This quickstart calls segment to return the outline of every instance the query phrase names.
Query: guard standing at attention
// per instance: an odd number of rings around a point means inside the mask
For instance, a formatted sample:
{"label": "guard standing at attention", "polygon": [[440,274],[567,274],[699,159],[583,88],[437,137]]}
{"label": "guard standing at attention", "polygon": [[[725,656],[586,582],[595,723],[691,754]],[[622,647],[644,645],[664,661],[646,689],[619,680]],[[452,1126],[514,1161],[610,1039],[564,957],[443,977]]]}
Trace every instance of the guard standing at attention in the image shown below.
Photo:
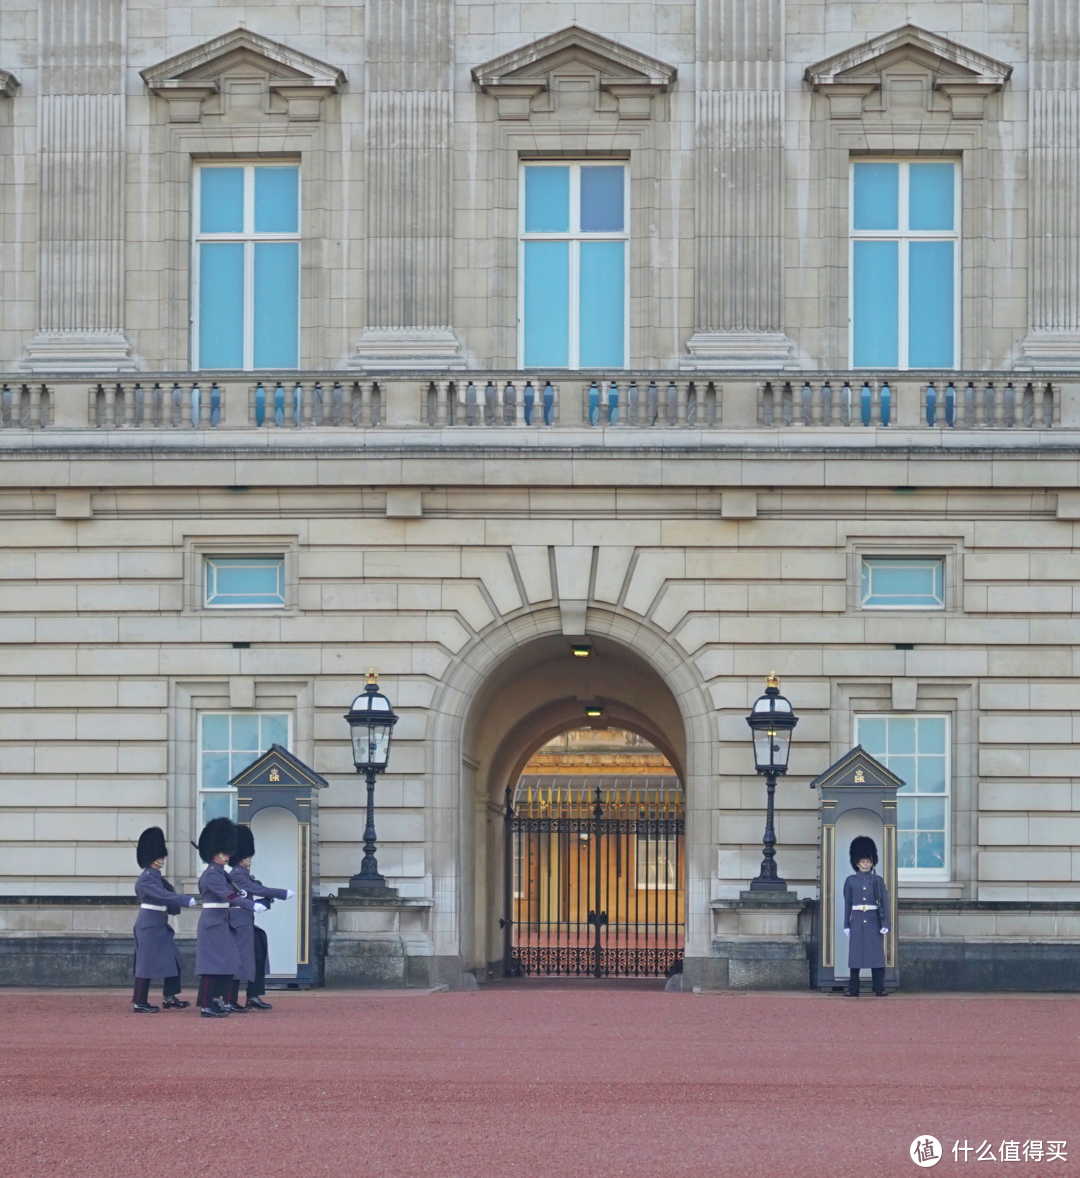
{"label": "guard standing at attention", "polygon": [[254,902],[235,888],[224,868],[236,847],[236,826],[229,818],[219,817],[208,822],[200,835],[197,847],[200,856],[207,866],[199,880],[199,888],[202,904],[197,936],[196,971],[200,976],[198,1002],[203,1017],[227,1017],[230,1012],[225,1000],[230,983],[241,967],[235,932],[230,923],[230,907],[239,907],[254,911]]}
{"label": "guard standing at attention", "polygon": [[[243,1010],[271,1010],[272,1005],[262,1000],[261,996],[265,991],[265,979],[268,951],[265,931],[255,925],[255,912],[268,910],[271,900],[285,900],[293,898],[295,894],[292,890],[268,887],[250,875],[251,862],[255,852],[254,838],[249,826],[240,824],[237,828],[237,844],[228,869],[234,888],[245,893],[255,901],[253,912],[235,905],[230,911],[230,922],[236,934],[241,966],[231,984],[227,1004],[231,1012]],[[239,1007],[239,986],[246,982],[246,1007]]]}
{"label": "guard standing at attention", "polygon": [[846,996],[860,997],[860,969],[871,968],[873,992],[877,996],[887,996],[884,985],[885,961],[884,937],[889,933],[889,904],[887,890],[883,880],[873,870],[878,861],[877,847],[872,838],[858,835],[851,843],[849,855],[855,873],[845,880],[844,889],[845,912],[844,933],[849,939],[848,959],[850,978]]}
{"label": "guard standing at attention", "polygon": [[133,968],[134,978],[133,1007],[134,1013],[157,1013],[161,1008],[149,1004],[149,989],[153,977],[164,978],[162,1005],[166,1008],[186,1008],[190,1003],[177,997],[181,990],[181,967],[168,917],[178,915],[183,907],[195,907],[195,898],[179,894],[162,874],[166,863],[167,847],[163,831],[157,826],[143,830],[138,841],[136,855],[141,872],[134,889],[141,904],[134,927],[135,950]]}

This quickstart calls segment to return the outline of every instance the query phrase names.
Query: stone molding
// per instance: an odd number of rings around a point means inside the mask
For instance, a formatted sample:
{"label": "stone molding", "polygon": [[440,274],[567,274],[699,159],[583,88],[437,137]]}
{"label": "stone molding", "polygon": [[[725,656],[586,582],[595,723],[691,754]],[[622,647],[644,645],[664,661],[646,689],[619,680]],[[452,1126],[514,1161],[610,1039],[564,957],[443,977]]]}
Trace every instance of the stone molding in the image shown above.
{"label": "stone molding", "polygon": [[619,118],[639,119],[651,117],[653,95],[669,91],[678,73],[674,67],[574,24],[565,29],[529,43],[473,69],[472,77],[481,90],[496,99],[499,119],[530,119],[537,96],[553,93],[552,74],[569,63],[583,65],[596,72],[599,92],[616,100]]}
{"label": "stone molding", "polygon": [[150,91],[168,102],[170,122],[199,122],[207,111],[206,100],[222,92],[221,76],[237,66],[254,65],[270,76],[267,82],[269,94],[284,99],[290,120],[313,121],[320,117],[323,98],[340,91],[346,82],[345,71],[239,26],[232,31],[169,58],[139,72]]}
{"label": "stone molding", "polygon": [[983,118],[985,97],[1002,89],[1012,74],[1012,67],[949,39],[909,24],[894,31],[872,39],[834,55],[806,69],[804,77],[813,90],[828,96],[832,118],[861,118],[872,95],[883,92],[886,73],[898,63],[913,62],[931,72],[933,91],[939,92],[949,100],[953,119]]}
{"label": "stone molding", "polygon": [[19,82],[14,74],[4,69],[0,69],[0,98],[9,98],[14,97],[19,88]]}

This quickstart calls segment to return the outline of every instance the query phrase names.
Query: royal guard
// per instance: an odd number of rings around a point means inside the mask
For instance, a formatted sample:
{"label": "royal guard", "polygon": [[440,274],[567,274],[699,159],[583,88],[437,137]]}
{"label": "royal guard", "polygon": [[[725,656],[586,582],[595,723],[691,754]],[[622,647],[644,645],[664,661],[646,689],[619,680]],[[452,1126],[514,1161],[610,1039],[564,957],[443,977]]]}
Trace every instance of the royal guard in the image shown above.
{"label": "royal guard", "polygon": [[209,821],[200,835],[197,847],[200,857],[207,865],[198,883],[202,904],[197,936],[196,971],[200,976],[198,1002],[203,1017],[227,1017],[230,1012],[226,1000],[230,984],[241,968],[236,935],[230,920],[230,909],[236,907],[254,911],[254,902],[236,889],[225,869],[236,847],[236,826],[229,818],[219,817]]}
{"label": "royal guard", "polygon": [[181,964],[175,947],[174,934],[167,917],[178,915],[183,907],[194,907],[197,899],[177,893],[162,873],[166,864],[167,849],[164,832],[157,826],[146,829],[139,837],[136,852],[137,862],[142,871],[135,885],[135,892],[141,904],[134,928],[135,951],[133,971],[134,975],[133,1009],[135,1013],[158,1013],[161,1007],[149,1005],[149,990],[152,978],[163,977],[163,1007],[179,1009],[186,1008],[190,1003],[177,997],[181,990]]}
{"label": "royal guard", "polygon": [[[267,938],[264,930],[255,925],[254,912],[267,911],[273,899],[284,900],[294,898],[293,890],[268,887],[250,875],[251,862],[255,852],[254,838],[249,826],[241,825],[237,829],[236,849],[230,860],[229,872],[235,890],[241,891],[254,900],[254,911],[234,906],[230,911],[230,921],[236,934],[241,967],[231,984],[227,1005],[231,1011],[248,1010],[271,1010],[272,1005],[262,1000],[261,995],[265,993],[265,975],[268,964]],[[246,1007],[239,1007],[239,986],[246,982]]]}
{"label": "royal guard", "polygon": [[860,969],[871,968],[873,992],[877,996],[886,996],[884,984],[885,964],[885,938],[889,931],[889,903],[887,890],[883,880],[874,871],[878,858],[876,845],[870,837],[858,836],[850,843],[850,860],[855,873],[845,880],[844,889],[845,908],[844,933],[849,939],[848,960],[850,979],[846,995],[852,997],[860,996]]}

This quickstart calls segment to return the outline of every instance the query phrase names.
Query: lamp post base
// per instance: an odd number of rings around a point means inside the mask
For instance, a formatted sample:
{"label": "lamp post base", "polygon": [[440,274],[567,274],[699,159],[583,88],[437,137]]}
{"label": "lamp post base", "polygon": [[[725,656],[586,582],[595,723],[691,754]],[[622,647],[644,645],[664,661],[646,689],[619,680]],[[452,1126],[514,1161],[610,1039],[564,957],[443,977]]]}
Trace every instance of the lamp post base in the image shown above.
{"label": "lamp post base", "polygon": [[748,890],[753,893],[760,892],[785,893],[789,890],[785,880],[777,878],[770,878],[756,877],[750,881]]}
{"label": "lamp post base", "polygon": [[384,879],[373,880],[369,877],[354,876],[350,880],[347,887],[338,889],[337,894],[339,898],[382,900],[398,899],[398,889],[387,886]]}

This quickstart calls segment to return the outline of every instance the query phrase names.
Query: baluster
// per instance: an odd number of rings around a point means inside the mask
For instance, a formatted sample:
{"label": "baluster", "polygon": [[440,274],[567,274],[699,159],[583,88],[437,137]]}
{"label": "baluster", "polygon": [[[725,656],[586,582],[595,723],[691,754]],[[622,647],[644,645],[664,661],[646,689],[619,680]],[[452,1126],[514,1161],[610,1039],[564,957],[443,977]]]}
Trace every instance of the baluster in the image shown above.
{"label": "baluster", "polygon": [[675,425],[679,428],[685,428],[687,424],[689,389],[689,381],[679,381],[673,385],[676,391],[675,406]]}
{"label": "baluster", "polygon": [[598,425],[599,419],[599,414],[600,392],[596,381],[594,379],[585,391],[587,408],[587,418],[589,425],[594,427]]}
{"label": "baluster", "polygon": [[892,394],[889,384],[886,380],[880,388],[879,397],[879,419],[881,426],[887,428],[891,422]]}
{"label": "baluster", "polygon": [[151,406],[148,416],[152,417],[149,425],[159,428],[164,427],[164,395],[160,382],[155,382],[151,395]]}
{"label": "baluster", "polygon": [[361,383],[361,407],[360,426],[365,427],[375,427],[372,404],[373,398],[374,382],[366,381]]}
{"label": "baluster", "polygon": [[872,406],[873,394],[869,382],[865,381],[860,394],[860,415],[863,427],[869,427],[872,419]]}
{"label": "baluster", "polygon": [[475,424],[477,412],[477,397],[474,382],[471,380],[466,383],[464,397],[465,419],[467,425],[471,426]]}
{"label": "baluster", "polygon": [[787,428],[795,423],[796,416],[794,408],[794,397],[791,381],[784,381],[781,392],[781,402],[780,423]]}
{"label": "baluster", "polygon": [[925,419],[928,427],[935,427],[937,418],[937,393],[934,382],[932,379],[928,384],[925,391]]}
{"label": "baluster", "polygon": [[275,387],[274,394],[274,416],[275,426],[279,428],[284,428],[285,412],[285,395],[282,382],[278,381]]}
{"label": "baluster", "polygon": [[516,396],[516,390],[512,382],[508,380],[503,391],[503,423],[515,427],[522,424],[519,415],[519,408]]}
{"label": "baluster", "polygon": [[543,394],[543,409],[544,425],[551,426],[554,424],[556,403],[556,390],[550,381],[546,382]]}
{"label": "baluster", "polygon": [[40,428],[42,424],[41,415],[41,385],[29,385],[29,415],[28,426],[31,430]]}
{"label": "baluster", "polygon": [[650,381],[646,394],[645,411],[641,425],[651,427],[657,423],[659,413],[659,392],[655,381]]}
{"label": "baluster", "polygon": [[116,389],[116,385],[107,385],[104,390],[105,410],[105,428],[110,429],[115,428],[116,420],[115,422]]}
{"label": "baluster", "polygon": [[984,395],[985,401],[985,415],[986,425],[991,428],[998,427],[1000,424],[997,402],[998,398],[993,382],[988,382]]}
{"label": "baluster", "polygon": [[484,394],[484,422],[487,426],[491,426],[495,425],[496,401],[496,391],[494,383],[490,380],[488,380],[485,387]]}
{"label": "baluster", "polygon": [[841,391],[841,422],[846,427],[850,427],[853,423],[853,394],[849,381],[845,380],[844,384]]}
{"label": "baluster", "polygon": [[121,412],[122,428],[129,429],[133,428],[135,424],[135,392],[133,387],[123,386],[118,386],[122,401]]}
{"label": "baluster", "polygon": [[809,425],[820,428],[823,424],[823,386],[815,381],[810,387]]}
{"label": "baluster", "polygon": [[222,401],[221,392],[216,381],[212,383],[210,395],[210,427],[216,427],[220,424]]}
{"label": "baluster", "polygon": [[343,395],[341,385],[339,381],[335,381],[332,387],[331,396],[330,421],[334,427],[340,428],[343,418]]}
{"label": "baluster", "polygon": [[341,423],[343,427],[350,427],[355,426],[355,413],[358,402],[355,393],[358,384],[354,381],[341,387],[340,391],[341,397]]}
{"label": "baluster", "polygon": [[767,381],[758,383],[758,424],[770,429],[775,423],[775,400],[772,383]]}
{"label": "baluster", "polygon": [[1008,428],[1014,428],[1016,424],[1016,396],[1013,381],[1008,381],[1003,397],[1004,402],[1003,409],[1003,424]]}
{"label": "baluster", "polygon": [[314,386],[310,414],[310,424],[321,426],[323,422],[324,411],[322,386],[320,381],[316,381]]}
{"label": "baluster", "polygon": [[437,428],[442,428],[447,426],[449,422],[449,408],[450,382],[444,380],[435,382],[435,398],[436,404],[435,423]]}
{"label": "baluster", "polygon": [[311,399],[307,397],[301,382],[297,382],[294,391],[294,424],[298,427],[311,426]]}
{"label": "baluster", "polygon": [[628,386],[627,395],[627,425],[636,427],[641,424],[640,400],[640,395],[636,381],[631,380]]}
{"label": "baluster", "polygon": [[969,428],[973,427],[977,418],[977,398],[973,382],[969,381],[965,388],[963,396],[963,406],[962,419],[964,424]]}
{"label": "baluster", "polygon": [[821,389],[822,423],[828,427],[833,425],[833,393],[830,381],[826,380]]}
{"label": "baluster", "polygon": [[192,428],[198,428],[201,423],[201,391],[197,382],[192,387],[190,395],[190,420]]}
{"label": "baluster", "polygon": [[523,399],[524,426],[529,427],[533,425],[536,398],[535,389],[531,380],[527,380],[524,390]]}
{"label": "baluster", "polygon": [[793,403],[792,426],[809,426],[811,422],[811,410],[812,390],[808,381],[805,382],[796,395],[793,388]]}
{"label": "baluster", "polygon": [[608,424],[611,426],[617,426],[619,422],[619,390],[616,380],[611,380],[609,387],[607,398],[607,408]]}
{"label": "baluster", "polygon": [[145,393],[141,383],[137,382],[135,386],[135,404],[134,408],[135,416],[135,424],[137,428],[146,428],[148,424],[147,417],[147,410]]}
{"label": "baluster", "polygon": [[1056,416],[1060,421],[1060,412],[1055,415],[1055,405],[1054,405],[1055,393],[1054,387],[1050,381],[1045,386],[1043,393],[1043,424],[1044,428],[1049,429],[1053,428],[1054,421]]}
{"label": "baluster", "polygon": [[257,427],[263,426],[265,422],[266,410],[266,392],[262,381],[258,381],[254,396],[254,422]]}
{"label": "baluster", "polygon": [[171,428],[178,428],[182,425],[183,411],[183,395],[179,382],[175,382],[170,394],[169,415],[169,424]]}
{"label": "baluster", "polygon": [[955,426],[956,422],[956,404],[957,398],[954,383],[950,381],[945,392],[945,424],[951,428]]}

